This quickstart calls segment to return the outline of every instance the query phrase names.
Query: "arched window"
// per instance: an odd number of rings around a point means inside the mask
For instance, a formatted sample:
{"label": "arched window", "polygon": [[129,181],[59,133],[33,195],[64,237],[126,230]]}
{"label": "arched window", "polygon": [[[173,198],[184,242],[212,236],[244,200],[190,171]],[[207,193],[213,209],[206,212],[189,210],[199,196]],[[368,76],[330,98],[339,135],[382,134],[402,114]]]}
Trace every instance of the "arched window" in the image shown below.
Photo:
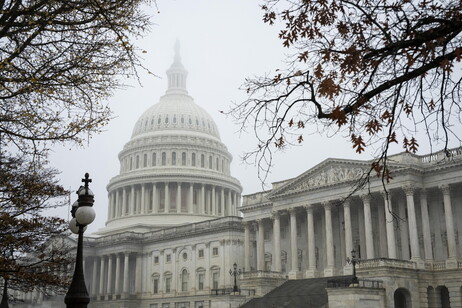
{"label": "arched window", "polygon": [[182,152],[182,166],[185,166],[186,164],[186,152]]}
{"label": "arched window", "polygon": [[133,157],[130,157],[130,170],[134,169],[133,168]]}
{"label": "arched window", "polygon": [[159,273],[158,275],[157,273],[152,275],[153,285],[153,294],[158,294],[159,292],[159,276],[160,278]]}
{"label": "arched window", "polygon": [[181,274],[181,288],[182,292],[186,292],[188,289],[188,273],[186,269],[183,269],[182,273]]}
{"label": "arched window", "polygon": [[176,124],[176,115],[174,115],[173,119],[173,123]]}
{"label": "arched window", "polygon": [[176,152],[172,152],[172,165],[176,165]]}
{"label": "arched window", "polygon": [[140,168],[139,167],[139,157],[137,154],[136,159],[136,169]]}
{"label": "arched window", "polygon": [[169,121],[168,116],[166,116],[165,121],[166,125]]}
{"label": "arched window", "polygon": [[209,169],[212,169],[212,156],[209,156]]}
{"label": "arched window", "polygon": [[167,274],[165,277],[165,291],[166,293],[170,293],[171,291],[171,283],[172,277],[171,279],[171,274]]}
{"label": "arched window", "polygon": [[153,154],[152,152],[152,160],[151,164],[152,166],[156,166],[157,161],[156,163],[156,161],[157,159],[155,151]]}
{"label": "arched window", "polygon": [[205,166],[205,158],[204,154],[201,154],[201,167],[204,168]]}
{"label": "arched window", "polygon": [[216,169],[218,172],[219,168],[219,160],[220,159],[216,158]]}
{"label": "arched window", "polygon": [[411,303],[410,298],[411,300],[410,293],[407,289],[402,288],[398,288],[394,293],[394,308],[409,308],[411,307]]}
{"label": "arched window", "polygon": [[197,273],[198,290],[204,290],[205,276],[205,269],[199,269]]}
{"label": "arched window", "polygon": [[158,124],[162,123],[161,122],[161,117],[159,116],[158,120]]}
{"label": "arched window", "polygon": [[191,161],[192,166],[196,166],[196,155],[197,154],[193,153],[192,152]]}
{"label": "arched window", "polygon": [[143,167],[147,167],[147,155],[146,152],[143,156]]}
{"label": "arched window", "polygon": [[162,166],[165,166],[166,164],[166,152],[162,152]]}

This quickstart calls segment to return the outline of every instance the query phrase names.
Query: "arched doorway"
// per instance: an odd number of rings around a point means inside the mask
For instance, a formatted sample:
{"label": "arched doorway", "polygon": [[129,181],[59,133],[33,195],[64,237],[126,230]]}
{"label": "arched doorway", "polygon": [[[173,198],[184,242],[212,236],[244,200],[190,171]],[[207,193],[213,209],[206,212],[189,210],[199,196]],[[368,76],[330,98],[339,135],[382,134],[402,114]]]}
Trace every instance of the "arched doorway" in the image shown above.
{"label": "arched doorway", "polygon": [[410,308],[412,307],[411,304],[410,292],[406,289],[402,288],[398,288],[394,293],[394,308]]}
{"label": "arched doorway", "polygon": [[449,308],[451,307],[450,302],[449,291],[447,287],[445,286],[438,286],[436,290],[440,300],[437,302],[441,304],[440,305],[439,307],[444,308]]}

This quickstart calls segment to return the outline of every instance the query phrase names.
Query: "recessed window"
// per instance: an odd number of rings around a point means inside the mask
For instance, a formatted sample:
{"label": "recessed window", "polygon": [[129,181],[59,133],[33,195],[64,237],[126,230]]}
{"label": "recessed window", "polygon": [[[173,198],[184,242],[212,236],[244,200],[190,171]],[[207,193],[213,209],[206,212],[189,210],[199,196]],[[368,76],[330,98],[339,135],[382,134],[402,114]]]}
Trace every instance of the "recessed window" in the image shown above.
{"label": "recessed window", "polygon": [[158,264],[159,262],[159,256],[155,256],[154,259],[154,264]]}
{"label": "recessed window", "polygon": [[198,288],[199,290],[203,290],[204,288],[205,274],[203,273],[199,273],[198,278]]}
{"label": "recessed window", "polygon": [[212,169],[212,156],[209,156],[209,169]]}
{"label": "recessed window", "polygon": [[212,275],[213,285],[213,289],[218,289],[218,288],[219,272],[214,272]]}
{"label": "recessed window", "polygon": [[157,159],[155,151],[153,154],[152,152],[152,163],[151,161],[152,166],[156,166],[156,161]]}
{"label": "recessed window", "polygon": [[162,166],[165,166],[166,164],[166,152],[162,152]]}
{"label": "recessed window", "polygon": [[172,165],[176,165],[176,152],[172,152]]}
{"label": "recessed window", "polygon": [[147,155],[146,152],[143,156],[143,167],[147,167]]}
{"label": "recessed window", "polygon": [[159,117],[158,120],[158,124],[162,123],[161,122],[161,117]]}
{"label": "recessed window", "polygon": [[182,166],[185,166],[186,164],[186,153],[184,152],[182,152]]}
{"label": "recessed window", "polygon": [[191,164],[192,166],[196,166],[196,154],[194,153],[192,153],[191,158]]}
{"label": "recessed window", "polygon": [[199,258],[203,258],[204,256],[204,250],[202,249],[201,248],[198,252],[198,256]]}
{"label": "recessed window", "polygon": [[177,122],[176,117],[175,115],[173,118],[173,123],[177,124],[176,123],[176,120]]}
{"label": "recessed window", "polygon": [[153,294],[158,294],[159,284],[159,280],[158,278],[154,278],[153,281]]}
{"label": "recessed window", "polygon": [[137,154],[136,159],[136,169],[140,168],[139,167],[139,157]]}
{"label": "recessed window", "polygon": [[182,115],[181,119],[181,123],[184,124],[184,117]]}
{"label": "recessed window", "polygon": [[171,256],[172,255],[168,254],[166,256],[166,262],[171,262]]}
{"label": "recessed window", "polygon": [[166,277],[165,280],[165,291],[166,293],[170,293],[171,287],[171,277]]}
{"label": "recessed window", "polygon": [[205,166],[205,158],[204,154],[201,154],[201,167],[204,168]]}
{"label": "recessed window", "polygon": [[213,247],[212,252],[213,256],[218,256],[218,247]]}
{"label": "recessed window", "polygon": [[169,121],[168,115],[167,117],[166,115],[165,122],[166,123],[170,122]]}
{"label": "recessed window", "polygon": [[187,253],[185,252],[182,254],[183,260],[187,260]]}

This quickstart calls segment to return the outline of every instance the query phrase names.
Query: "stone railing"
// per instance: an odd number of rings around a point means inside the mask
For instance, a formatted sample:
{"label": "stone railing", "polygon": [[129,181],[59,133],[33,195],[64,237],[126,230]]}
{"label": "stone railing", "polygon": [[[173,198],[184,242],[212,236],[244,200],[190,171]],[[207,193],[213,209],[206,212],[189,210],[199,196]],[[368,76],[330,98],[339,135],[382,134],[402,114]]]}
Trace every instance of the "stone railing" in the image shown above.
{"label": "stone railing", "polygon": [[462,147],[457,147],[459,148],[450,149],[449,148],[447,152],[441,151],[431,154],[419,157],[420,162],[423,163],[431,163],[439,161],[441,161],[446,158],[451,157],[461,156],[462,154]]}
{"label": "stone railing", "polygon": [[263,278],[270,278],[283,279],[287,279],[286,275],[280,272],[270,271],[266,271],[258,270],[256,271],[250,271],[242,273],[240,278],[243,279]]}
{"label": "stone railing", "polygon": [[237,293],[236,291],[235,293],[233,288],[223,288],[221,289],[212,289],[210,293],[210,294],[214,296],[225,295],[235,295],[250,296],[254,296],[255,294],[255,290],[253,289],[240,289],[239,287]]}
{"label": "stone railing", "polygon": [[357,283],[353,283],[352,281],[352,277],[348,277],[350,278],[342,279],[331,279],[327,281],[327,288],[343,288],[347,287],[366,288],[372,288],[379,289],[383,288],[383,281],[379,280],[360,279],[359,278]]}
{"label": "stone railing", "polygon": [[377,258],[379,259],[374,259],[362,260],[359,264],[359,269],[371,269],[381,267],[390,267],[399,268],[414,269],[416,268],[416,264],[414,262],[405,260],[392,259],[382,258]]}

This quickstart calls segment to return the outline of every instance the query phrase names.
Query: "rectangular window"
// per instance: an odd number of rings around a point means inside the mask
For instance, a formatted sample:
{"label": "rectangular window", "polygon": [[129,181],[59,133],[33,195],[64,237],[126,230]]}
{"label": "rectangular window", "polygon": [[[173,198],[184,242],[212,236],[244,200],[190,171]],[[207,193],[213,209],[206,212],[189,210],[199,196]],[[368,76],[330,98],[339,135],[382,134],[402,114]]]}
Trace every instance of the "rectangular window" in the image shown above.
{"label": "rectangular window", "polygon": [[147,155],[146,152],[143,156],[143,167],[147,167]]}
{"label": "rectangular window", "polygon": [[203,290],[204,288],[205,274],[203,273],[199,273],[198,278],[198,288],[199,290]]}
{"label": "rectangular window", "polygon": [[166,293],[170,293],[171,283],[171,277],[166,277],[165,282],[165,291]]}
{"label": "rectangular window", "polygon": [[214,272],[212,275],[213,285],[213,289],[218,289],[218,288],[219,272]]}
{"label": "rectangular window", "polygon": [[136,157],[136,169],[138,169],[140,167],[139,160],[140,159],[138,155]]}
{"label": "rectangular window", "polygon": [[152,153],[152,160],[151,164],[152,166],[156,166],[156,162],[157,156],[156,158],[156,153]]}
{"label": "rectangular window", "polygon": [[204,256],[204,250],[202,249],[201,248],[198,252],[198,256],[199,258],[203,258]]}
{"label": "rectangular window", "polygon": [[205,158],[204,154],[201,154],[201,167],[204,168],[205,166]]}
{"label": "rectangular window", "polygon": [[158,282],[159,282],[158,278],[155,278],[153,281],[153,294],[158,294]]}
{"label": "rectangular window", "polygon": [[162,152],[162,166],[165,166],[166,164],[166,153],[164,152]]}
{"label": "rectangular window", "polygon": [[218,256],[218,247],[213,247],[213,248],[212,252],[213,256]]}
{"label": "rectangular window", "polygon": [[212,169],[212,156],[209,156],[209,169]]}
{"label": "rectangular window", "polygon": [[166,256],[166,262],[171,262],[171,256],[172,255],[168,254]]}
{"label": "rectangular window", "polygon": [[154,264],[158,264],[159,262],[159,256],[154,256]]}
{"label": "rectangular window", "polygon": [[195,301],[195,307],[193,308],[204,308],[204,302],[202,301],[197,301],[196,303]]}
{"label": "rectangular window", "polygon": [[186,164],[186,154],[184,151],[182,154],[182,166],[185,166]]}
{"label": "rectangular window", "polygon": [[163,303],[162,306],[162,308],[170,308],[170,304],[168,303]]}
{"label": "rectangular window", "polygon": [[158,308],[158,305],[156,304],[150,304],[150,306],[148,307],[153,308]]}
{"label": "rectangular window", "polygon": [[196,154],[194,153],[192,153],[191,160],[191,164],[192,166],[196,166]]}
{"label": "rectangular window", "polygon": [[176,152],[172,152],[172,165],[176,165]]}

